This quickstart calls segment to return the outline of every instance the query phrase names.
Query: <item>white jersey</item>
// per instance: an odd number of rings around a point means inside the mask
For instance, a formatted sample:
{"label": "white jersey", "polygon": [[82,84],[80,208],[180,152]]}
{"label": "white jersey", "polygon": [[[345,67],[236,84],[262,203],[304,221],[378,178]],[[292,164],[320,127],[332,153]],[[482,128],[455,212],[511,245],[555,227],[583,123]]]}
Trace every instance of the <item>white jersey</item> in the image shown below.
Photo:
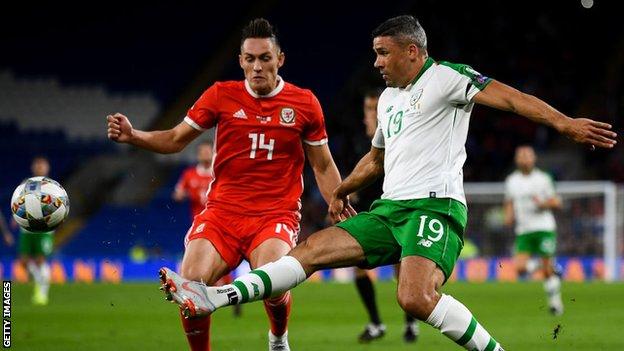
{"label": "white jersey", "polygon": [[492,80],[483,76],[466,65],[436,62],[429,57],[417,77],[406,88],[386,88],[380,97],[378,105],[378,128],[372,142],[373,147],[385,148],[385,158],[384,165],[385,175],[382,198],[394,200],[418,199],[431,197],[444,198],[452,198],[466,204],[463,186],[463,173],[462,168],[466,158],[465,144],[467,136],[470,115],[473,107],[472,98]]}
{"label": "white jersey", "polygon": [[515,231],[517,235],[525,234],[538,231],[556,231],[556,223],[553,214],[551,210],[540,210],[536,204],[536,200],[541,202],[556,196],[552,180],[549,175],[538,169],[533,169],[530,174],[526,175],[519,171],[514,172],[508,176],[505,182],[505,200],[512,201],[514,210],[515,220]]}

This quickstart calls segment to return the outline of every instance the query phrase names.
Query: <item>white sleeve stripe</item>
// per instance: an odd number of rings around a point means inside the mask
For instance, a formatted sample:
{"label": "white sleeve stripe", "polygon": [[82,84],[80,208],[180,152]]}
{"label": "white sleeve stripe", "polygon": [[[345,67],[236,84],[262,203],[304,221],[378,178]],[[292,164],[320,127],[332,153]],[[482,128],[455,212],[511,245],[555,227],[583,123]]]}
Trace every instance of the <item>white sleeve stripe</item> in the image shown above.
{"label": "white sleeve stripe", "polygon": [[326,144],[327,144],[328,140],[329,139],[325,138],[317,141],[315,141],[305,140],[304,138],[303,142],[309,145],[316,146],[320,146]]}
{"label": "white sleeve stripe", "polygon": [[188,116],[187,115],[184,119],[185,122],[195,129],[199,131],[205,131],[206,129],[200,126]]}
{"label": "white sleeve stripe", "polygon": [[373,139],[371,143],[375,148],[381,149],[385,149],[385,145],[378,143]]}

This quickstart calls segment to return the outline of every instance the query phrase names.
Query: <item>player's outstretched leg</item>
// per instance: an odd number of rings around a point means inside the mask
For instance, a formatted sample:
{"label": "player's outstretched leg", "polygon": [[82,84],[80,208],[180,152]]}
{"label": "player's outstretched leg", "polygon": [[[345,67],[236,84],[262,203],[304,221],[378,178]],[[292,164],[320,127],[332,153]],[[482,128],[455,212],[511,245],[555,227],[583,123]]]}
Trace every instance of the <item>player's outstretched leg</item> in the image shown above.
{"label": "player's outstretched leg", "polygon": [[399,281],[398,294],[399,303],[406,312],[417,318],[425,321],[462,347],[472,351],[503,351],[502,347],[485,329],[474,317],[470,311],[460,302],[448,295],[437,293],[445,279],[444,275],[434,262],[426,258],[418,256],[407,256],[402,259]]}
{"label": "player's outstretched leg", "polygon": [[[314,234],[294,248],[287,256],[282,257],[276,261],[266,264],[239,277],[231,284],[214,287],[210,287],[203,284],[171,276],[177,290],[177,295],[172,294],[171,298],[181,302],[181,308],[189,310],[188,316],[197,315],[201,313],[211,313],[216,309],[224,306],[261,300],[282,294],[303,282],[311,274],[320,269],[354,266],[360,264],[365,260],[364,251],[358,242],[343,229],[336,227],[330,227]],[[171,270],[163,268],[164,276],[163,284],[166,292],[172,290],[166,286]],[[188,290],[188,286],[194,290],[200,290],[196,295]],[[189,303],[184,302],[192,299],[193,309],[188,307]]]}
{"label": "player's outstretched leg", "polygon": [[375,291],[373,284],[366,270],[358,268],[355,268],[355,276],[356,274],[355,282],[356,288],[369,316],[369,322],[362,333],[358,336],[358,340],[364,343],[381,338],[385,335],[386,327],[382,322],[380,318],[376,302]]}

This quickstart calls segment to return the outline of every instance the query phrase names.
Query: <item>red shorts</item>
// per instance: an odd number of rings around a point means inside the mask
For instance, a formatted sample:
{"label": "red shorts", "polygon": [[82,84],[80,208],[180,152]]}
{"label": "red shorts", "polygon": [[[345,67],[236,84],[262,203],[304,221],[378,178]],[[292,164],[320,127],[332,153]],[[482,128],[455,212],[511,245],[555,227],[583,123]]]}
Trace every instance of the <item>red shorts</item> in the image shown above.
{"label": "red shorts", "polygon": [[210,207],[195,217],[192,225],[185,237],[185,247],[191,240],[202,238],[210,241],[231,269],[235,269],[243,259],[249,259],[251,252],[266,240],[273,238],[281,239],[291,247],[295,247],[299,231],[299,222],[295,213],[291,214],[260,216],[246,216]]}

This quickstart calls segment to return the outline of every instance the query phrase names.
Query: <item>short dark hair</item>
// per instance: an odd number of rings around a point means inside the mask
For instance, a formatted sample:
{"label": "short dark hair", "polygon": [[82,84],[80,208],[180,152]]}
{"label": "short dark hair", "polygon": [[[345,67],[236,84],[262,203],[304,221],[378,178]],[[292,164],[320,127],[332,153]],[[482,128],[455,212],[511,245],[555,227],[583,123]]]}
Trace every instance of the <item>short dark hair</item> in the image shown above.
{"label": "short dark hair", "polygon": [[252,20],[243,28],[242,33],[241,42],[241,46],[246,39],[251,38],[270,38],[279,49],[280,45],[277,36],[277,30],[271,25],[269,21],[263,18],[257,18]]}
{"label": "short dark hair", "polygon": [[426,50],[427,46],[427,39],[426,34],[423,28],[415,17],[410,15],[403,15],[394,17],[387,20],[374,29],[372,33],[372,38],[383,36],[388,36],[393,37],[402,42],[411,43],[415,44],[418,47]]}

